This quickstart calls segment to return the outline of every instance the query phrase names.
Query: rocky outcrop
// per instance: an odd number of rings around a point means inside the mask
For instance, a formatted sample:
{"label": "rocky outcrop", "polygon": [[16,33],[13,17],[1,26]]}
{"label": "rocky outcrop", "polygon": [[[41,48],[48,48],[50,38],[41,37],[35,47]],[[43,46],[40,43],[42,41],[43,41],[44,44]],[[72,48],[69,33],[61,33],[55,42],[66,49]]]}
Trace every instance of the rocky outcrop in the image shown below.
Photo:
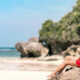
{"label": "rocky outcrop", "polygon": [[43,57],[47,55],[48,53],[48,49],[45,47],[40,43],[39,43],[37,38],[33,37],[31,38],[30,38],[28,42],[18,42],[15,46],[17,50],[21,53],[21,57],[39,57],[39,56]]}
{"label": "rocky outcrop", "polygon": [[64,56],[69,56],[67,55],[78,57],[80,54],[80,45],[71,45],[71,46],[66,49],[68,50],[63,51],[62,54]]}
{"label": "rocky outcrop", "polygon": [[51,55],[58,54],[62,54],[63,51],[67,50],[67,48],[73,45],[80,45],[80,39],[70,40],[62,40],[51,38],[52,39],[49,38],[45,40],[40,39],[40,42],[43,42],[41,43],[45,42],[47,47],[49,48],[49,54]]}
{"label": "rocky outcrop", "polygon": [[66,66],[68,67],[64,67],[66,68],[61,72],[57,74],[56,75],[56,76],[49,80],[80,80],[80,68],[75,67],[71,66]]}

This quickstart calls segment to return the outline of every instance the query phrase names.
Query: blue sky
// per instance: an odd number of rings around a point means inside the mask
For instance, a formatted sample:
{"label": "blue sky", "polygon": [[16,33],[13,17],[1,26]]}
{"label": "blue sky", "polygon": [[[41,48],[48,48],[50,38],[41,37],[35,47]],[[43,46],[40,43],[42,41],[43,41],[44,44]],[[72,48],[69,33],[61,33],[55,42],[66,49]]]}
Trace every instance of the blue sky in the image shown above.
{"label": "blue sky", "polygon": [[14,47],[15,43],[19,41],[28,41],[29,38],[33,36],[38,36],[38,30],[42,27],[42,23],[46,20],[48,19],[52,19],[54,21],[59,21],[61,18],[63,16],[68,13],[68,12],[72,10],[72,8],[75,4],[76,0],[0,0],[0,47]]}

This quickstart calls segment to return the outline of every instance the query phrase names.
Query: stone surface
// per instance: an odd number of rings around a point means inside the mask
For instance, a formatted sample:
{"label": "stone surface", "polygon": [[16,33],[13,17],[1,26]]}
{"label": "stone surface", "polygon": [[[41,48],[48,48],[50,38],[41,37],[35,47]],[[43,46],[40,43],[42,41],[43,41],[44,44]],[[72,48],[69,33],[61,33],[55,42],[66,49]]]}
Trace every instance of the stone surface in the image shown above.
{"label": "stone surface", "polygon": [[56,75],[56,76],[49,80],[80,80],[80,68],[71,66],[66,66],[64,70],[61,72],[57,74]]}
{"label": "stone surface", "polygon": [[66,49],[68,50],[63,51],[62,54],[64,56],[69,56],[67,55],[71,56],[75,56],[78,57],[80,54],[80,45],[71,45],[71,46]]}
{"label": "stone surface", "polygon": [[43,57],[47,55],[49,51],[46,47],[44,47],[40,42],[39,43],[37,38],[32,38],[28,40],[30,41],[28,42],[18,42],[15,46],[17,50],[21,53],[21,57],[39,57],[39,56]]}

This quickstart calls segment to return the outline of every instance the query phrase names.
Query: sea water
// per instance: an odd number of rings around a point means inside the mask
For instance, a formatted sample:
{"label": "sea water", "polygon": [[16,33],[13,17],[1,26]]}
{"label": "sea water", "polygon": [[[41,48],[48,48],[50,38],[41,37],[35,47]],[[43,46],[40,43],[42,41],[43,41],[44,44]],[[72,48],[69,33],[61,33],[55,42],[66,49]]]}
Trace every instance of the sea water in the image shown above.
{"label": "sea water", "polygon": [[4,57],[13,58],[19,58],[20,57],[20,53],[14,48],[10,47],[0,47],[0,58],[6,58]]}

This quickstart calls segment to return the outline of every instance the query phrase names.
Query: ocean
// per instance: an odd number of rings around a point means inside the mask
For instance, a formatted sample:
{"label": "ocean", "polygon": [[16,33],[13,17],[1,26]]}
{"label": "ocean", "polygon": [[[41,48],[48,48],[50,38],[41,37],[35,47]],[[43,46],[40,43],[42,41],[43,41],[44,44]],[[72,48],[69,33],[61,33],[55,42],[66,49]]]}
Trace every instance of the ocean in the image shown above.
{"label": "ocean", "polygon": [[0,58],[6,58],[4,57],[9,58],[20,58],[20,54],[15,48],[11,47],[0,47]]}

